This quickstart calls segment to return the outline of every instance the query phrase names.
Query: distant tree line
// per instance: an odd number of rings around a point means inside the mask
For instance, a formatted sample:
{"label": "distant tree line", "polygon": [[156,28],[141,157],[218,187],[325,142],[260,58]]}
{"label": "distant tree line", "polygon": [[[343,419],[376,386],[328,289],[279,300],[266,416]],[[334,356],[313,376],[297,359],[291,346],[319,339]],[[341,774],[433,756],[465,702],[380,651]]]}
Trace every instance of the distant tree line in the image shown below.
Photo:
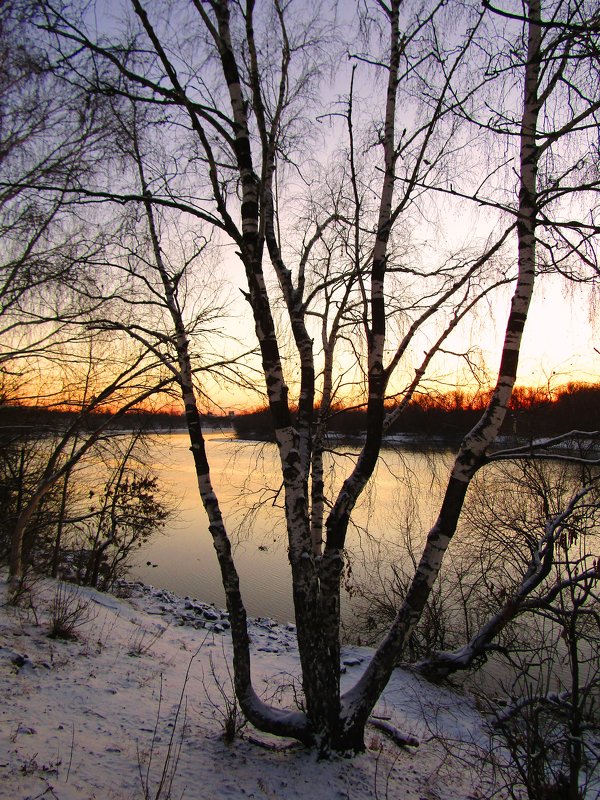
{"label": "distant tree line", "polygon": [[[59,409],[41,405],[23,405],[15,403],[4,405],[0,403],[0,430],[4,431],[4,435],[11,437],[18,431],[35,430],[38,435],[46,430],[51,431],[71,424],[79,417],[80,430],[91,431],[100,426],[105,427],[108,420],[108,430],[172,431],[185,428],[185,419],[183,414],[178,412],[135,409],[117,418],[112,411],[99,411],[82,415],[79,409]],[[208,427],[229,426],[228,418],[209,414],[202,417],[204,424]]]}
{"label": "distant tree line", "polygon": [[[554,390],[546,388],[516,387],[509,405],[509,411],[502,425],[501,434],[529,438],[556,434],[570,428],[596,430],[600,429],[600,385],[571,382]],[[459,389],[443,394],[422,394],[411,400],[388,431],[390,435],[406,434],[426,437],[436,436],[448,441],[460,440],[475,424],[489,400],[488,393],[470,394]],[[236,434],[244,438],[273,439],[273,431],[268,409],[256,409],[235,417],[233,423]],[[366,430],[367,417],[365,409],[339,407],[331,411],[327,426],[330,432],[348,436],[357,435]]]}

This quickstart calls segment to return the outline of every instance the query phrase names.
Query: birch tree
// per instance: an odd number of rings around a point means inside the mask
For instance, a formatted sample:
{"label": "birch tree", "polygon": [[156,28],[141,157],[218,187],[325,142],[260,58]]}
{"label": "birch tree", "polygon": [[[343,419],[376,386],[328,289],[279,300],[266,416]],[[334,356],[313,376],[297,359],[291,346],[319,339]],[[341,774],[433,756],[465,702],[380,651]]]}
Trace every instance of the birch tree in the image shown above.
{"label": "birch tree", "polygon": [[[490,127],[501,140],[518,136],[521,152],[519,199],[517,211],[519,266],[528,261],[531,279],[550,271],[558,271],[570,280],[595,283],[597,276],[596,258],[598,177],[592,166],[598,129],[598,101],[596,71],[597,67],[590,36],[596,22],[590,7],[588,19],[582,6],[560,3],[552,7],[544,18],[542,5],[531,4],[525,18],[491,6],[494,17],[520,21],[527,37],[522,43],[527,46],[525,59],[517,49],[504,57],[513,68],[523,63],[525,100],[518,131],[506,115],[504,123],[500,124],[502,113],[497,109],[493,121],[470,120],[480,127]],[[433,654],[418,666],[423,672],[440,677],[470,666],[492,649],[495,638],[532,603],[543,602],[545,580],[553,569],[557,545],[571,514],[575,514],[580,500],[577,491],[561,514],[548,516],[547,524],[523,572],[520,586],[508,594],[505,601],[471,637],[469,643],[453,652]],[[598,432],[565,431],[563,435],[539,439],[532,445],[486,453],[483,465],[521,460],[559,458],[556,448],[566,440],[575,438],[584,443],[597,438]],[[594,567],[589,552],[581,566],[582,582],[594,577]],[[595,479],[593,471],[581,484],[581,497],[586,498]],[[564,459],[596,466],[597,458],[569,456]],[[567,217],[575,208],[581,216],[576,220]],[[561,206],[559,199],[568,198],[569,206]],[[525,293],[531,297],[534,289],[530,286]],[[477,198],[483,201],[484,191]]]}
{"label": "birch tree", "polygon": [[[66,72],[90,93],[160,109],[163,140],[171,136],[174,173],[149,182],[140,150],[135,186],[116,173],[112,182],[81,180],[69,190],[75,202],[135,203],[146,215],[153,255],[170,313],[175,356],[171,363],[185,407],[199,489],[222,574],[232,632],[236,697],[249,721],[262,730],[296,738],[324,754],[363,750],[365,725],[424,608],[457,527],[470,481],[490,460],[490,450],[504,420],[516,377],[522,337],[535,283],[537,236],[543,205],[537,172],[542,154],[541,114],[549,109],[557,80],[547,78],[555,53],[542,47],[547,30],[562,30],[563,8],[552,6],[545,17],[539,0],[528,0],[515,22],[522,58],[510,66],[520,98],[513,103],[518,129],[515,200],[486,199],[484,205],[503,212],[503,221],[475,254],[429,271],[399,257],[398,230],[413,223],[412,210],[425,211],[423,194],[434,192],[483,203],[479,192],[462,190],[450,153],[464,147],[464,124],[473,122],[472,105],[491,79],[484,71],[467,81],[471,54],[480,44],[484,21],[498,10],[472,10],[463,27],[444,39],[444,3],[405,9],[399,0],[373,3],[361,21],[368,34],[364,51],[351,50],[358,67],[378,73],[382,115],[372,125],[363,150],[376,152],[368,184],[359,164],[353,84],[341,105],[347,156],[339,203],[318,207],[304,240],[282,233],[292,214],[285,206],[285,176],[295,173],[309,183],[297,123],[306,123],[323,66],[322,44],[328,27],[322,11],[306,21],[291,5],[197,1],[166,8],[131,0],[127,28],[135,32],[127,42],[116,42],[113,31],[97,31],[85,11],[43,3],[39,27],[53,38]],[[172,208],[195,225],[234,245],[254,326],[280,465],[304,698],[304,710],[283,710],[260,699],[253,685],[246,613],[227,529],[211,479],[192,380],[188,346],[161,247],[155,215]],[[480,421],[463,440],[451,469],[441,507],[395,619],[358,682],[342,695],[340,687],[340,589],[348,530],[355,507],[375,471],[385,431],[401,413],[448,338],[481,300],[506,281],[514,284],[495,385]],[[327,498],[323,477],[324,426],[331,403],[336,355],[345,325],[351,325],[359,343],[350,345],[362,375],[368,428],[356,464]],[[439,318],[437,334],[417,361],[393,411],[386,404],[396,374],[408,358],[422,328]],[[285,310],[299,372],[297,398],[291,398],[274,311],[275,296]],[[588,95],[580,95],[583,110],[546,136],[548,143],[593,124],[598,106]],[[391,332],[392,308],[405,315],[403,335]],[[398,102],[403,91],[421,96],[417,111]],[[393,295],[410,287],[419,291],[404,307]],[[598,232],[592,223],[575,228],[588,238]],[[381,34],[382,48],[377,51],[374,25]],[[319,338],[315,340],[313,319],[319,320]],[[37,188],[50,192],[52,185],[42,181]],[[584,25],[567,21],[566,30]],[[343,252],[344,268],[335,263]]]}

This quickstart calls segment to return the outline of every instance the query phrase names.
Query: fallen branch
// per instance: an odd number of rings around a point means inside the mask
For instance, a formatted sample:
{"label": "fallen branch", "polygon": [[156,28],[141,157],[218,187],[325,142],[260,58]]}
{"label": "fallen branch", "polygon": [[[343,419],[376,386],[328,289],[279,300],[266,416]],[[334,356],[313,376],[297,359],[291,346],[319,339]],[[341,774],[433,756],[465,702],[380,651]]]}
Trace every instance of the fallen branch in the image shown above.
{"label": "fallen branch", "polygon": [[270,741],[248,734],[244,738],[250,743],[271,751],[280,752],[302,748],[303,746],[300,742],[296,741],[280,742],[274,741]]}
{"label": "fallen branch", "polygon": [[375,717],[370,717],[368,721],[374,727],[382,732],[396,744],[403,747],[417,747],[420,745],[420,741],[415,737],[400,730],[386,720]]}

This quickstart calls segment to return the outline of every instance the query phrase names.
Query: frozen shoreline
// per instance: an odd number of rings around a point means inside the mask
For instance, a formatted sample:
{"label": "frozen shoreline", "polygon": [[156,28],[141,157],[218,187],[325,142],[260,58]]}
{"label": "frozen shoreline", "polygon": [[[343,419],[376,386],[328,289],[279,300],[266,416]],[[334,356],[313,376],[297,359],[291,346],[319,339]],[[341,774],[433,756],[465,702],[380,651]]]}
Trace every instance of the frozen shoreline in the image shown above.
{"label": "frozen shoreline", "polygon": [[[72,596],[84,599],[89,614],[73,642],[47,638],[49,609],[57,584],[45,579],[35,587],[37,624],[31,612],[2,605],[0,613],[0,691],[2,696],[0,746],[0,798],[56,797],[62,800],[122,800],[143,797],[142,778],[155,787],[166,760],[173,731],[180,745],[177,763],[173,767],[173,796],[199,800],[277,797],[283,800],[304,800],[309,791],[313,800],[387,798],[446,798],[450,791],[454,800],[469,800],[487,781],[473,761],[473,754],[486,744],[483,721],[470,699],[397,669],[377,708],[377,713],[420,741],[420,747],[398,748],[373,728],[367,731],[367,752],[355,758],[316,763],[314,753],[294,745],[291,750],[279,751],[260,746],[256,742],[282,743],[248,728],[231,746],[223,742],[223,691],[230,697],[231,640],[226,613],[208,604],[138,583],[128,584],[131,596],[126,599],[69,586]],[[255,688],[270,701],[291,704],[300,669],[293,625],[260,618],[249,622]],[[343,657],[342,680],[345,688],[354,683],[368,661],[370,649],[347,646]],[[444,742],[452,742],[452,756]]]}

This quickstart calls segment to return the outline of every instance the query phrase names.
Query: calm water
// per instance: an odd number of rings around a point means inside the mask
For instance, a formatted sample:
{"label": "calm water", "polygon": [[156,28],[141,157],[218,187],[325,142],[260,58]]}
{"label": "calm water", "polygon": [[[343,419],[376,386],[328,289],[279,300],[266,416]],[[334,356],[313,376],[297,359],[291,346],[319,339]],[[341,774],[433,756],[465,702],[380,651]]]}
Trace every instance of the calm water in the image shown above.
{"label": "calm water", "polygon": [[[251,616],[266,616],[284,622],[293,620],[290,567],[287,558],[287,545],[277,481],[277,455],[275,445],[234,439],[231,432],[209,434],[207,440],[212,476],[232,541],[246,609]],[[355,512],[347,543],[353,579],[381,594],[376,563],[383,564],[382,571],[389,577],[394,563],[407,563],[406,532],[419,556],[419,546],[438,513],[442,490],[453,457],[450,451],[423,452],[418,450],[385,448],[377,471]],[[224,607],[225,598],[205,514],[200,502],[187,436],[183,434],[164,434],[157,437],[154,447],[155,465],[164,489],[179,509],[165,531],[140,552],[140,560],[130,575],[147,583]],[[358,449],[341,444],[327,462],[327,479],[330,485],[339,485],[356,460]],[[501,660],[492,657],[475,679],[495,692],[500,682],[510,685],[514,675]],[[354,641],[364,622],[357,619],[352,599],[345,591],[342,597],[346,639]],[[559,689],[568,678],[566,670],[567,661],[561,644],[561,658],[550,665],[552,686]],[[532,632],[532,639],[558,641],[558,631],[551,627],[543,634]],[[400,545],[393,550],[397,561],[386,565],[386,543]],[[463,552],[478,552],[477,541],[473,540],[471,548],[459,532],[457,544],[463,538]],[[535,668],[526,680],[538,680]],[[384,561],[377,558],[380,546],[384,554]]]}
{"label": "calm water", "polygon": [[[242,593],[249,615],[266,616],[285,621],[294,619],[286,538],[277,479],[277,455],[275,445],[234,439],[230,432],[208,434],[207,445],[213,482],[224,513],[229,534],[234,543],[236,564],[240,575]],[[175,502],[177,513],[164,532],[142,551],[130,577],[224,607],[225,598],[205,514],[200,502],[187,436],[183,434],[164,434],[156,438],[155,464],[163,486]],[[385,449],[379,468],[354,516],[354,526],[347,538],[354,574],[364,574],[381,539],[400,540],[404,524],[409,524],[414,538],[419,539],[436,516],[440,492],[439,477],[444,477],[449,455],[442,453],[425,454],[417,451]],[[338,485],[351,468],[358,450],[344,445],[328,461],[327,474],[330,485]]]}

